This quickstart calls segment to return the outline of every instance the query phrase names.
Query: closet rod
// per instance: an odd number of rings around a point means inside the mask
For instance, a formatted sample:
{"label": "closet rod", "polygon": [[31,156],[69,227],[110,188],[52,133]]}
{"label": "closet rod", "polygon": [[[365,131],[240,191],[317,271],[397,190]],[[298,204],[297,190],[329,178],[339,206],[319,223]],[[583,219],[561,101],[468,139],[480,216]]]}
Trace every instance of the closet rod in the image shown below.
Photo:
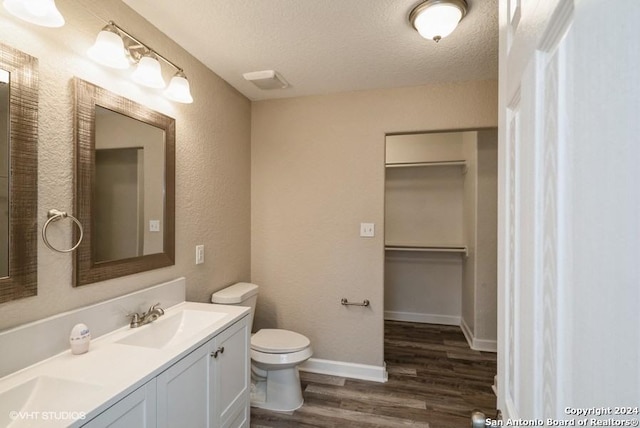
{"label": "closet rod", "polygon": [[385,250],[394,251],[422,252],[446,252],[463,253],[466,257],[468,254],[467,247],[449,247],[443,246],[439,247],[425,246],[397,246],[385,246]]}
{"label": "closet rod", "polygon": [[426,162],[403,162],[389,163],[385,164],[387,168],[412,167],[431,166],[466,166],[466,160],[459,160],[457,161],[448,161]]}

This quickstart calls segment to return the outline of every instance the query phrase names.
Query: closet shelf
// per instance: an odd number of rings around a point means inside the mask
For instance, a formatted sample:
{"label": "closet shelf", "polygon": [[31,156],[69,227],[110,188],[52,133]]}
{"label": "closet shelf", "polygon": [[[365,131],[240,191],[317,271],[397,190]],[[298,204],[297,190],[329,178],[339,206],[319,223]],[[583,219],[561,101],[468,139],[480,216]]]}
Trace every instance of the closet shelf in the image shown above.
{"label": "closet shelf", "polygon": [[429,246],[407,245],[386,245],[385,248],[386,251],[395,251],[418,252],[429,252],[452,253],[460,253],[466,256],[468,255],[468,251],[466,246]]}
{"label": "closet shelf", "polygon": [[463,167],[463,172],[466,168],[467,164],[465,160],[456,160],[454,161],[443,161],[421,162],[401,162],[387,163],[385,164],[386,168],[391,168],[414,167],[421,167],[444,166],[459,166]]}

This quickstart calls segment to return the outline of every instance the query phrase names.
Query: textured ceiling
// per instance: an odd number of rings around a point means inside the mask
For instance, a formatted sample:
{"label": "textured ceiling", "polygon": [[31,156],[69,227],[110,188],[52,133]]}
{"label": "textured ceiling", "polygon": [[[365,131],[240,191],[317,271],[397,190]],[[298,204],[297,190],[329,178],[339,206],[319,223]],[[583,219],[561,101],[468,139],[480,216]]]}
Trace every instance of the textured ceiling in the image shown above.
{"label": "textured ceiling", "polygon": [[[413,0],[182,0],[123,0],[130,6],[251,100],[289,97],[367,89],[415,86],[435,82],[497,79],[498,59],[497,0],[467,0],[470,10],[454,33],[437,44],[421,38],[407,20],[411,9],[421,1]],[[243,79],[242,73],[266,69],[278,70],[291,85],[287,89],[261,90]]]}

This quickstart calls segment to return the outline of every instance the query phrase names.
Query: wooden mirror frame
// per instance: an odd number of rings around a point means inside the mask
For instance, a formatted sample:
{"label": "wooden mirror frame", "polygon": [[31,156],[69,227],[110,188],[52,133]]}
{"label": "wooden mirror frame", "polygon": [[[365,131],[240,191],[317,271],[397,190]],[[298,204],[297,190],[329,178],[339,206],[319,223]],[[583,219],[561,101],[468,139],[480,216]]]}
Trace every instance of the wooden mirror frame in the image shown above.
{"label": "wooden mirror frame", "polygon": [[38,59],[0,43],[0,67],[10,73],[9,143],[8,147],[9,155],[9,228],[8,232],[9,242],[9,264],[8,277],[0,278],[0,303],[36,295],[37,291],[37,231],[38,163],[37,154],[38,132]]}
{"label": "wooden mirror frame", "polygon": [[[75,147],[75,204],[76,216],[84,226],[84,238],[77,250],[74,262],[74,286],[79,286],[173,265],[175,264],[175,119],[169,117],[109,91],[78,78],[74,78],[75,94],[75,121],[74,125]],[[164,227],[163,252],[111,261],[98,262],[94,260],[92,248],[94,195],[95,169],[95,133],[96,105],[100,106],[164,130],[165,134]],[[76,227],[74,239],[78,239],[78,231]]]}

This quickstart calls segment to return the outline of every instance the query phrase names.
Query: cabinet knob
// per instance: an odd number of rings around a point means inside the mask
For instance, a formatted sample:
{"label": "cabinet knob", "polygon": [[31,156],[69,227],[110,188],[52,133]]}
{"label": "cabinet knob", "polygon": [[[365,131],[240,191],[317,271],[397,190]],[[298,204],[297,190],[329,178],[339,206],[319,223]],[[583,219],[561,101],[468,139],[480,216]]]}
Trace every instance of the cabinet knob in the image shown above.
{"label": "cabinet knob", "polygon": [[217,358],[219,354],[223,354],[224,352],[224,346],[220,347],[215,351],[210,354],[213,358]]}

